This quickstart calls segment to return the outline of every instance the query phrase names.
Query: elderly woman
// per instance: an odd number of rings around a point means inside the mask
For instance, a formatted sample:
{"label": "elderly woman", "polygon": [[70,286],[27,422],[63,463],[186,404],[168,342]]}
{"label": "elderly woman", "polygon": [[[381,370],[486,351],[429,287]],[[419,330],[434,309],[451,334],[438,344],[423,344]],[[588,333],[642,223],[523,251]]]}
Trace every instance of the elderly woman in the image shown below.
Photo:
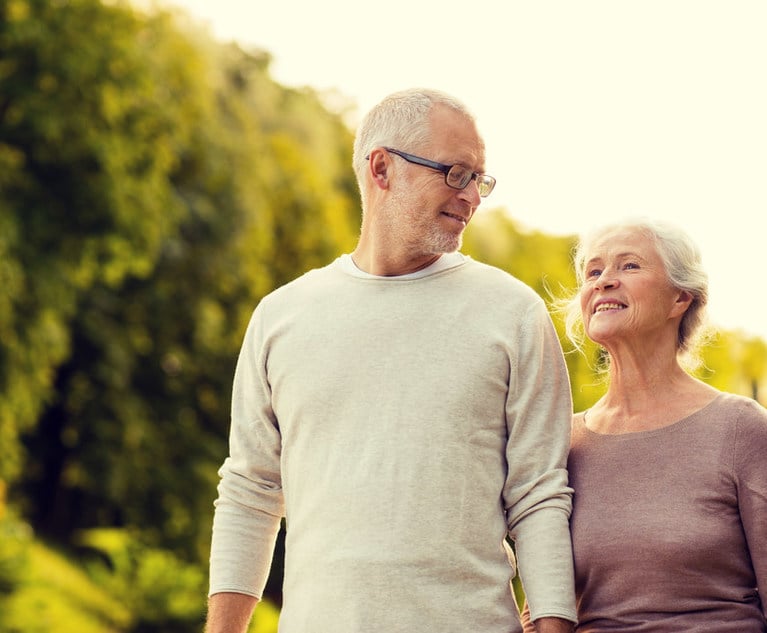
{"label": "elderly woman", "polygon": [[682,362],[694,352],[707,300],[707,279],[696,247],[681,230],[645,220],[602,228],[580,242],[574,261],[580,288],[568,311],[568,334],[573,338],[579,331],[604,349],[610,377],[606,393],[590,409],[574,416],[569,468],[575,495],[571,522],[580,633],[611,631],[630,632],[765,633],[767,624],[767,410],[751,399],[718,391],[690,375]]}

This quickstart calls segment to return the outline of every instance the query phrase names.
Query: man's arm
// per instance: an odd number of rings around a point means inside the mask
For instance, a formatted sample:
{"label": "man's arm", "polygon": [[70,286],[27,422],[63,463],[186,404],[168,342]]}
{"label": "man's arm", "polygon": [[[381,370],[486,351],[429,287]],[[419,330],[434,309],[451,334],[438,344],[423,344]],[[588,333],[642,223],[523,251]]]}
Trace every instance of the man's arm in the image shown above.
{"label": "man's arm", "polygon": [[[209,566],[209,590],[212,623],[230,620],[226,609],[244,605],[247,609],[235,611],[243,623],[251,615],[255,602],[246,596],[260,596],[268,579],[276,541],[284,511],[280,466],[281,439],[275,414],[272,410],[264,357],[266,352],[260,336],[259,310],[257,308],[248,326],[237,362],[233,384],[229,454],[219,470],[220,480],[213,519]],[[224,631],[228,633],[241,630],[212,627],[211,631]],[[238,594],[227,597],[216,594]],[[225,608],[220,607],[219,602],[224,602]]]}
{"label": "man's arm", "polygon": [[552,617],[544,617],[534,621],[536,632],[539,633],[574,633],[574,623],[568,620]]}
{"label": "man's arm", "polygon": [[504,495],[509,535],[514,542],[520,576],[531,613],[536,622],[538,632],[544,618],[576,621],[573,563],[569,521],[572,505],[572,489],[568,486],[567,459],[569,449],[572,405],[567,369],[556,332],[544,305],[539,303],[528,310],[517,338],[517,373],[512,378],[514,388],[507,403],[508,440],[507,451],[508,472]]}
{"label": "man's arm", "polygon": [[223,592],[214,594],[209,598],[207,620],[205,633],[246,633],[254,610],[258,600],[254,597],[244,594]]}

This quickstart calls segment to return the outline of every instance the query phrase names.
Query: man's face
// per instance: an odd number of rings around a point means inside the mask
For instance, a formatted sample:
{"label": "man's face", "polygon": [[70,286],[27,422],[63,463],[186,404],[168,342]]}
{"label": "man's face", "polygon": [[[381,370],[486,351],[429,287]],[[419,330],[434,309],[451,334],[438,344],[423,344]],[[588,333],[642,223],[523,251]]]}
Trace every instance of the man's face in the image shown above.
{"label": "man's face", "polygon": [[[461,246],[463,233],[481,201],[476,182],[472,180],[462,191],[446,185],[445,175],[439,171],[420,165],[410,163],[398,156],[391,154],[396,170],[396,176],[392,184],[388,206],[389,212],[384,219],[392,236],[400,240],[415,253],[422,255],[437,255],[458,250]],[[422,148],[407,148],[412,152],[424,158],[449,165],[459,164],[477,172],[484,171],[484,146],[473,123],[460,113],[439,105],[432,110],[431,119],[432,142]]]}

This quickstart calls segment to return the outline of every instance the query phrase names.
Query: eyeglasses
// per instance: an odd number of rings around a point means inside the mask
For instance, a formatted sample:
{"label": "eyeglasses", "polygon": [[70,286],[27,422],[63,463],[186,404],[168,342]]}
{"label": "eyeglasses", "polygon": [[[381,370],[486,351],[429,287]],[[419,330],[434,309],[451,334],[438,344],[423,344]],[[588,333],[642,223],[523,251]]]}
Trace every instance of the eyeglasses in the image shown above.
{"label": "eyeglasses", "polygon": [[402,158],[411,163],[427,167],[443,173],[445,177],[445,181],[448,186],[455,189],[461,190],[465,189],[472,180],[476,180],[479,194],[482,197],[487,197],[492,191],[496,183],[496,179],[486,174],[475,172],[459,164],[449,165],[422,158],[415,155],[404,152],[388,147],[384,147],[385,150]]}

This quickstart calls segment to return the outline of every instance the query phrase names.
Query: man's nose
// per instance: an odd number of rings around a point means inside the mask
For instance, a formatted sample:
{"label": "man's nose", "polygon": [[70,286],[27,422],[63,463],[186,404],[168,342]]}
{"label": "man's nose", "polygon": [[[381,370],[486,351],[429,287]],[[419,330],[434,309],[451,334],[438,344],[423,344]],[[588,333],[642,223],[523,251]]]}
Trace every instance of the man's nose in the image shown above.
{"label": "man's nose", "polygon": [[466,187],[460,191],[461,195],[467,199],[474,210],[480,205],[482,199],[479,193],[478,183],[476,179],[472,179]]}

